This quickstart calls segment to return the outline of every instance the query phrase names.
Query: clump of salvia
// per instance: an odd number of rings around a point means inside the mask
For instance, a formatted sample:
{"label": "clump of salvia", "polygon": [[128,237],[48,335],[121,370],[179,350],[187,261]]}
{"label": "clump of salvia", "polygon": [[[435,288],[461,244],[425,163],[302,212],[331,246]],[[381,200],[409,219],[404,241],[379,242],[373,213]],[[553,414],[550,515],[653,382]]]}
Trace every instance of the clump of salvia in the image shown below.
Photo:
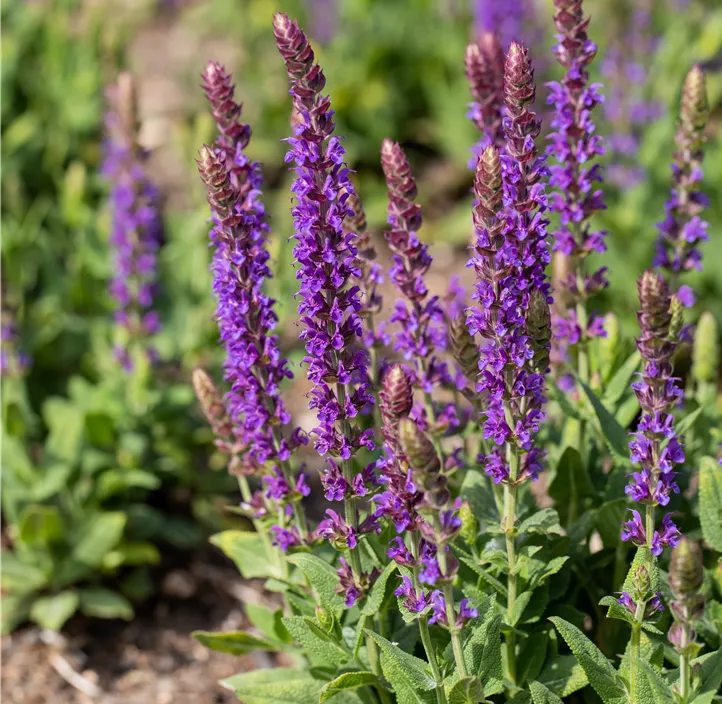
{"label": "clump of salvia", "polygon": [[[214,143],[202,149],[197,160],[211,209],[212,272],[227,389],[224,394],[204,371],[196,370],[193,381],[202,409],[243,493],[242,509],[258,532],[225,531],[216,540],[246,576],[267,578],[266,587],[283,598],[282,611],[248,610],[255,630],[206,639],[212,647],[287,651],[305,659],[268,677],[248,672],[227,680],[242,700],[310,700],[461,703],[489,701],[557,702],[589,683],[607,704],[640,703],[652,685],[687,704],[695,690],[696,623],[704,607],[701,558],[674,523],[684,451],[675,417],[683,386],[675,375],[674,356],[682,336],[682,294],[661,275],[648,270],[639,278],[638,352],[645,366],[629,388],[636,356],[622,366],[614,393],[596,395],[588,361],[602,345],[620,347],[618,327],[605,339],[602,318],[587,310],[587,299],[606,285],[603,267],[587,272],[587,256],[605,251],[604,234],[593,218],[603,207],[599,156],[605,153],[592,116],[602,94],[588,74],[597,49],[589,37],[581,0],[554,0],[554,21],[559,37],[554,53],[565,74],[548,88],[554,110],[546,155],[537,144],[543,126],[534,109],[536,87],[530,51],[513,37],[505,49],[494,31],[485,31],[466,49],[465,66],[474,100],[471,115],[481,134],[474,158],[473,242],[468,266],[475,279],[470,293],[452,276],[446,293],[438,296],[430,287],[433,248],[423,239],[422,212],[410,157],[392,138],[380,144],[380,163],[388,193],[386,240],[391,257],[387,268],[377,252],[334,119],[325,76],[304,31],[285,14],[276,13],[272,30],[287,72],[293,105],[286,159],[296,175],[291,189],[299,332],[312,421],[307,433],[296,427],[284,402],[291,366],[280,349],[274,301],[264,292],[271,272],[260,165],[248,155],[252,129],[243,123],[230,76],[218,63],[208,64],[203,83],[219,133]],[[678,140],[677,203],[669,210],[678,230],[693,221],[701,150],[702,100],[694,70],[686,85]],[[580,629],[559,614],[606,634],[604,622],[586,620],[566,599],[575,579],[584,579],[584,598],[602,598],[611,616],[631,625],[631,637],[618,673]],[[545,422],[547,375],[555,353],[589,398],[588,406],[561,398],[563,431]],[[679,655],[679,677],[656,681],[660,648],[647,641],[662,636],[665,588],[659,565],[673,547],[669,575],[674,623],[667,637]],[[557,309],[547,273],[552,247],[571,263]],[[640,408],[627,459],[616,403],[622,397]],[[600,533],[606,549],[612,535],[615,550],[601,553],[605,587],[582,574]],[[617,540],[624,475],[635,464],[625,493],[635,502]],[[311,474],[304,465],[320,467],[319,505],[311,507]],[[620,572],[632,544],[639,549],[623,585]],[[566,421],[584,429],[581,442],[568,441]],[[674,246],[690,255],[697,242],[681,236]],[[695,352],[695,381],[710,376]],[[529,488],[551,464],[546,488]],[[551,643],[548,616],[562,637]],[[601,486],[611,507],[592,498]],[[567,643],[580,663],[574,666],[561,641]],[[555,504],[538,510],[535,497]]]}

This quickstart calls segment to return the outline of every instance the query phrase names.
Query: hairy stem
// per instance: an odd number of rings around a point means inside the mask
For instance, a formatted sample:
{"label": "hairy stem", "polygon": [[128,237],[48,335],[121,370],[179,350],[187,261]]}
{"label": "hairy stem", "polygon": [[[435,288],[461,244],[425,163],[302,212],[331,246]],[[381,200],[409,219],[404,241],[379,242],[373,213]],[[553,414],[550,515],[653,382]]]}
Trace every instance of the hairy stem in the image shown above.
{"label": "hairy stem", "polygon": [[[507,443],[507,459],[509,466],[509,476],[508,481],[504,483],[504,513],[502,523],[502,528],[505,533],[508,565],[507,588],[507,623],[511,626],[512,616],[516,600],[517,584],[515,535],[517,488],[516,482],[519,468],[519,450],[515,443]],[[516,684],[516,645],[514,633],[510,632],[506,637],[505,643],[506,653],[507,677],[511,683]],[[509,427],[513,429],[514,425],[510,406],[508,401],[505,405],[505,413]]]}

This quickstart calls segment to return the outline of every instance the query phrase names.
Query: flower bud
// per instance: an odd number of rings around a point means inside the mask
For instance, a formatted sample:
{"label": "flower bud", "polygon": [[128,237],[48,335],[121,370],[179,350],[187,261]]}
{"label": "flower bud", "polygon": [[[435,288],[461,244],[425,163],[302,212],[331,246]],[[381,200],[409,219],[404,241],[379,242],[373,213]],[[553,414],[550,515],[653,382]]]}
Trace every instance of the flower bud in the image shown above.
{"label": "flower bud", "polygon": [[695,381],[711,383],[715,381],[720,360],[719,331],[716,320],[710,312],[704,312],[700,317],[695,334],[692,355],[692,374]]}
{"label": "flower bud", "polygon": [[472,508],[468,501],[464,501],[461,505],[459,511],[459,517],[461,520],[461,536],[467,544],[471,546],[475,545],[479,532],[479,522],[475,516]]}
{"label": "flower bud", "polygon": [[449,500],[449,492],[446,485],[446,479],[441,473],[441,461],[433,444],[429,438],[412,418],[404,417],[399,422],[399,443],[403,454],[411,470],[413,480],[418,489],[423,490],[426,502],[433,508],[443,508]]}
{"label": "flower bud", "polygon": [[671,298],[669,311],[671,316],[670,321],[668,338],[672,341],[677,342],[684,322],[684,307],[680,299],[676,294]]}
{"label": "flower bud", "polygon": [[686,537],[682,537],[679,543],[672,551],[669,572],[669,584],[676,599],[680,600],[697,595],[702,586],[704,578],[704,572],[700,550],[698,545],[689,541]]}
{"label": "flower bud", "polygon": [[329,633],[333,631],[335,619],[333,613],[329,611],[321,605],[317,605],[315,609],[316,618],[321,628]]}
{"label": "flower bud", "polygon": [[534,370],[544,374],[549,365],[551,332],[551,317],[549,305],[544,294],[538,288],[531,291],[529,306],[526,315],[526,329],[534,355],[531,361],[531,365]]}
{"label": "flower bud", "polygon": [[709,105],[707,95],[705,72],[696,64],[688,73],[684,81],[681,104],[680,117],[683,124],[691,130],[698,132],[704,130],[709,114]]}
{"label": "flower bud", "polygon": [[455,360],[459,365],[465,376],[470,380],[474,381],[479,374],[479,363],[480,359],[479,348],[467,327],[465,314],[462,312],[455,318],[449,321],[448,328],[450,347]]}
{"label": "flower bud", "polygon": [[192,374],[192,384],[202,410],[215,435],[224,439],[230,438],[232,434],[232,425],[229,417],[220,391],[216,386],[210,376],[202,368],[195,368]]}
{"label": "flower bud", "polygon": [[380,395],[380,409],[385,422],[389,422],[393,420],[397,420],[410,412],[413,402],[413,391],[410,377],[408,373],[401,365],[395,364],[389,369],[384,378]]}

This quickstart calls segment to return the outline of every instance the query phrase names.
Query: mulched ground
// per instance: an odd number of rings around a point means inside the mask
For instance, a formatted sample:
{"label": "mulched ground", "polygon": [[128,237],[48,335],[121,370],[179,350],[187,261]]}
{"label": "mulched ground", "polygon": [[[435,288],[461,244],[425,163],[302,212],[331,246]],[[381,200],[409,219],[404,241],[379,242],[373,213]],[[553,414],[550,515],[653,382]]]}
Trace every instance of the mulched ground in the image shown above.
{"label": "mulched ground", "polygon": [[79,617],[70,622],[62,636],[28,627],[2,639],[2,670],[0,694],[3,704],[159,704],[224,704],[237,701],[234,694],[218,686],[218,680],[241,671],[271,666],[275,663],[267,654],[239,657],[208,651],[189,635],[194,630],[228,630],[244,627],[243,602],[258,602],[261,598],[261,584],[243,582],[233,566],[221,563],[218,557],[205,553],[193,558],[189,567],[170,571],[161,577],[161,593],[154,603],[140,609],[132,622],[92,620]]}

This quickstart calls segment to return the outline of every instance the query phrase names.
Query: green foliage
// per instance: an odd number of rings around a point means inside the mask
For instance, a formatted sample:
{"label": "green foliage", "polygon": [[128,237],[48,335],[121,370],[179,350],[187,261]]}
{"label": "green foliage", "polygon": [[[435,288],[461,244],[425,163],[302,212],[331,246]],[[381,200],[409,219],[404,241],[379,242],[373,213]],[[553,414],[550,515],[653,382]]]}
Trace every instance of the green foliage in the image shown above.
{"label": "green foliage", "polygon": [[705,540],[718,551],[722,553],[722,469],[712,457],[702,457],[700,469],[699,504],[700,520]]}

